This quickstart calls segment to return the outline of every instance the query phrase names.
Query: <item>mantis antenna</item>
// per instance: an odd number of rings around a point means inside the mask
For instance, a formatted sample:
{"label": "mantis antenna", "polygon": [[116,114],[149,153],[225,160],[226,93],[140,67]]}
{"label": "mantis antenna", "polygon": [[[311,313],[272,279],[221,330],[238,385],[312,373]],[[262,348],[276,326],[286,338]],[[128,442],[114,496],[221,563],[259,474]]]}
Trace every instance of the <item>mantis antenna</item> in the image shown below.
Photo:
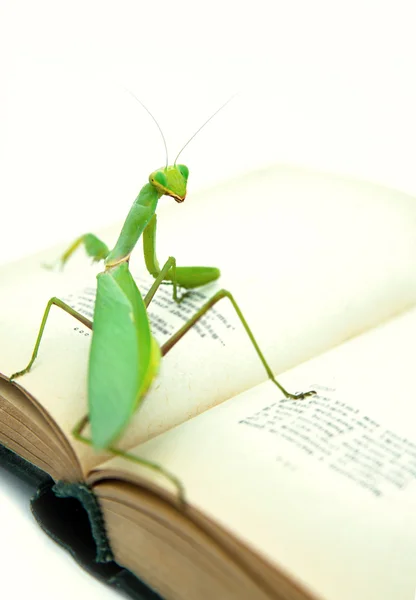
{"label": "mantis antenna", "polygon": [[211,115],[198,129],[189,139],[182,148],[179,152],[174,162],[175,166],[180,155],[187,146],[196,136],[223,108],[238,94],[234,94]]}
{"label": "mantis antenna", "polygon": [[166,155],[166,168],[168,165],[168,150],[165,138],[162,130],[159,124],[156,119],[150,111],[143,103],[140,99],[135,96],[129,89],[125,88],[128,93],[143,107],[150,116],[155,123],[160,132],[160,133],[162,137],[165,149]]}

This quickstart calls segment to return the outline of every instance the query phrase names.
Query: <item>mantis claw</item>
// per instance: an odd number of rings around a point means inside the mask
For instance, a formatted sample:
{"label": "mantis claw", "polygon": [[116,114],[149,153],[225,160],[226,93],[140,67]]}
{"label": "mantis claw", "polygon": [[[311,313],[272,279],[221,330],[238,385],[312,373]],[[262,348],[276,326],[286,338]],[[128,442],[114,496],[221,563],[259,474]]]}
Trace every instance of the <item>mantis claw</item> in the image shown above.
{"label": "mantis claw", "polygon": [[302,400],[306,398],[311,396],[316,395],[317,392],[313,390],[306,392],[299,392],[294,394],[288,393],[286,395],[286,399],[291,400]]}
{"label": "mantis claw", "polygon": [[29,372],[31,367],[31,363],[29,366],[22,370],[14,373],[9,377],[9,380],[12,384],[14,380]]}
{"label": "mantis claw", "polygon": [[186,291],[185,293],[180,296],[178,296],[174,294],[173,297],[174,301],[178,304],[179,304],[187,297],[193,292],[189,291]]}

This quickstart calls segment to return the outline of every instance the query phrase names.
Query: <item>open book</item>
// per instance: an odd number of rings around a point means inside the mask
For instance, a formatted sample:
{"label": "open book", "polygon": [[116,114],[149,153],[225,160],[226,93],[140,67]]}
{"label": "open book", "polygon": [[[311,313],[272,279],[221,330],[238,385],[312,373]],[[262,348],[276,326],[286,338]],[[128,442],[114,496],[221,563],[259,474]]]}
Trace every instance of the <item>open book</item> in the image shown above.
{"label": "open book", "polygon": [[[126,460],[95,451],[71,438],[71,429],[87,411],[86,382],[90,332],[62,310],[53,307],[36,362],[30,372],[11,385],[6,378],[28,364],[46,303],[52,295],[59,297],[90,318],[93,312],[96,267],[80,251],[62,272],[43,269],[42,264],[54,261],[66,244],[1,269],[0,319],[0,442],[59,481],[87,483],[97,497],[114,558],[168,600],[256,599],[405,600],[413,598],[416,587],[416,412],[414,382],[416,347],[416,198],[379,186],[295,168],[276,167],[258,171],[189,198],[180,206],[168,199],[158,210],[158,252],[161,259],[175,255],[179,265],[204,264],[221,267],[221,281],[194,292],[179,305],[171,300],[171,286],[162,286],[149,308],[154,334],[161,344],[220,287],[231,289],[279,381],[291,392],[315,389],[318,395],[298,402],[285,400],[269,379],[228,300],[223,300],[170,351],[152,388],[118,445],[162,466],[183,481],[187,506],[178,506],[176,489],[168,479]],[[138,246],[130,267],[142,291],[151,287]],[[120,227],[99,233],[111,246]]]}

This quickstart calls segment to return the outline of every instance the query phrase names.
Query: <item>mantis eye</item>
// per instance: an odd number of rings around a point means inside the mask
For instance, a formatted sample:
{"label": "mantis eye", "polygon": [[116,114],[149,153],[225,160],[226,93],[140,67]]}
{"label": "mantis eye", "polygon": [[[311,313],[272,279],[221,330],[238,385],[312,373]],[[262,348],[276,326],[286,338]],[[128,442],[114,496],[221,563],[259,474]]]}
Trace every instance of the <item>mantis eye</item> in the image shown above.
{"label": "mantis eye", "polygon": [[189,174],[189,170],[187,166],[183,165],[177,165],[177,167],[180,172],[186,181],[187,181]]}
{"label": "mantis eye", "polygon": [[166,177],[163,172],[159,171],[155,174],[154,179],[154,180],[162,186],[165,187],[167,186],[167,181]]}

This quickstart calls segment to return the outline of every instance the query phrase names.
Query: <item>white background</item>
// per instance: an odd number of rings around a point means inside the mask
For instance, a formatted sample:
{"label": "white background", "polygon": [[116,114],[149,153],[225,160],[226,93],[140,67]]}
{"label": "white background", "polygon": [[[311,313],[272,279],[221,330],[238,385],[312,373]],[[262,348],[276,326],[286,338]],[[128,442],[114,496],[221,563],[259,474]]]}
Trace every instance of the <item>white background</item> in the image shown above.
{"label": "white background", "polygon": [[[235,92],[239,93],[185,150],[180,160],[190,167],[189,198],[196,189],[254,167],[275,162],[305,164],[381,182],[416,194],[416,41],[412,1],[258,0],[254,2],[220,1],[199,2],[183,0],[49,1],[0,0],[0,263],[6,262],[122,218],[150,172],[165,163],[162,139],[148,115],[126,90],[131,90],[150,108],[165,132],[171,160],[201,123]],[[43,591],[44,598],[60,598],[117,597],[80,570],[71,559],[41,533],[29,514],[27,494],[12,477],[0,472],[0,512],[2,587],[10,585],[17,598]]]}

